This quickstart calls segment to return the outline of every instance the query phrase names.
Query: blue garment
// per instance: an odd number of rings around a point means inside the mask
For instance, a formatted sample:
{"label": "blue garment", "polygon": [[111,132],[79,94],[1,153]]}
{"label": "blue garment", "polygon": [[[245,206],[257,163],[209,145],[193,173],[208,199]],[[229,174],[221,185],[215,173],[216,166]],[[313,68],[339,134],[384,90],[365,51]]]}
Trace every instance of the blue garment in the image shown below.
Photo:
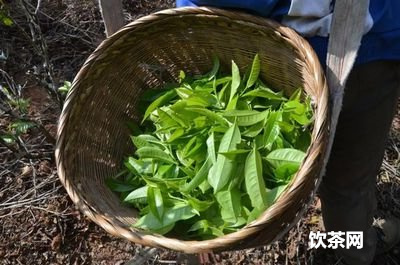
{"label": "blue garment", "polygon": [[[323,66],[325,65],[330,25],[333,10],[334,0],[249,0],[245,1],[241,0],[176,0],[177,7],[188,6],[211,6],[225,8],[241,9],[248,12],[262,16],[271,18],[294,29],[306,38],[314,48]],[[400,60],[400,0],[370,0],[369,13],[365,21],[364,34],[356,62],[356,64],[365,63],[376,60]]]}

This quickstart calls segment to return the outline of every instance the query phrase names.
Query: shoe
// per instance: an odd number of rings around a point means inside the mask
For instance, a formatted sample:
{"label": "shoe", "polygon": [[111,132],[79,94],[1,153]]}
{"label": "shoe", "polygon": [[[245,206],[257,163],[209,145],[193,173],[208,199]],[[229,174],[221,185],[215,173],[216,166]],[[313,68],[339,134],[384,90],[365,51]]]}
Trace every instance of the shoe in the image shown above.
{"label": "shoe", "polygon": [[380,255],[385,253],[389,251],[396,245],[400,242],[400,219],[393,217],[386,219],[377,219],[374,221],[373,226],[377,232],[377,240],[376,255]]}

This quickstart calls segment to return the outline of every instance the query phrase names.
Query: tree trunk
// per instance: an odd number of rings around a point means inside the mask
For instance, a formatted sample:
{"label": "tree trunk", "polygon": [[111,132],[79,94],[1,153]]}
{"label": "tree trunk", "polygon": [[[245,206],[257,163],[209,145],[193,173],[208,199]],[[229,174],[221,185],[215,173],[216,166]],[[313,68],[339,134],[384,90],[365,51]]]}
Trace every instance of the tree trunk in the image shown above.
{"label": "tree trunk", "polygon": [[122,0],[99,0],[99,4],[101,12],[104,22],[106,31],[106,35],[109,36],[116,32],[119,29],[125,24],[123,16],[123,11]]}

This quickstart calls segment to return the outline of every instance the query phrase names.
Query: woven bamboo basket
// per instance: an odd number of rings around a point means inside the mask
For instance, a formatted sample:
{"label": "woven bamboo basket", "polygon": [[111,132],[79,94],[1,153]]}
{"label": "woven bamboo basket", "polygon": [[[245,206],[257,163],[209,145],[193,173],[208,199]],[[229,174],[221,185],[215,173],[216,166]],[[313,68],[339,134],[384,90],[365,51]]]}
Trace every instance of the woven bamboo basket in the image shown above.
{"label": "woven bamboo basket", "polygon": [[[269,20],[243,13],[212,8],[195,8],[190,7],[162,11],[139,19],[129,24],[101,43],[84,64],[75,79],[66,100],[59,123],[56,157],[59,176],[70,197],[85,215],[110,233],[142,245],[165,248],[188,253],[242,249],[270,243],[282,236],[299,219],[314,195],[320,178],[329,132],[329,95],[322,69],[314,52],[307,42],[292,30]],[[312,142],[300,169],[288,187],[273,206],[269,208],[256,220],[239,231],[215,239],[203,241],[186,241],[166,237],[132,228],[138,217],[137,211],[122,205],[117,195],[110,191],[105,184],[105,179],[116,174],[121,169],[123,158],[134,151],[129,138],[130,133],[126,125],[129,120],[141,121],[137,105],[142,92],[178,79],[179,70],[183,70],[190,75],[204,73],[211,69],[213,55],[217,55],[223,68],[229,72],[231,60],[235,61],[242,70],[251,63],[256,52],[260,56],[262,68],[261,77],[271,87],[283,90],[288,96],[300,86],[312,98],[315,118],[312,135]]]}

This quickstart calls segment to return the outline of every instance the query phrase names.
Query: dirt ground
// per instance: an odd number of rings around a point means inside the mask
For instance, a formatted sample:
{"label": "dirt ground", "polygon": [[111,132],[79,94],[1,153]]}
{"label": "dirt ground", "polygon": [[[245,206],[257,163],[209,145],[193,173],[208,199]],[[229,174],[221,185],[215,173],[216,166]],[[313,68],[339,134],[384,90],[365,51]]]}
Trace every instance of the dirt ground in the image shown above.
{"label": "dirt ground", "polygon": [[[75,208],[58,179],[54,159],[54,141],[58,117],[62,105],[51,92],[51,87],[61,86],[64,81],[71,81],[84,61],[105,36],[100,14],[95,0],[42,0],[38,9],[36,1],[23,1],[31,15],[27,15],[19,1],[4,1],[15,24],[10,27],[0,26],[0,51],[6,55],[7,59],[0,59],[0,85],[7,85],[6,80],[16,86],[21,98],[30,99],[30,105],[26,117],[40,125],[20,136],[20,144],[8,146],[0,145],[0,264],[134,264],[127,262],[133,259],[139,260],[143,253],[144,248],[108,234],[85,217]],[[339,264],[331,250],[307,250],[309,231],[322,230],[319,204],[317,199],[305,216],[282,240],[271,245],[259,248],[232,252],[217,253],[210,259],[213,264]],[[394,122],[377,187],[380,216],[400,216],[400,111]],[[173,0],[139,0],[137,1],[125,1],[125,17],[129,21],[158,10],[174,6]],[[178,264],[178,253],[159,249],[152,252],[152,256],[145,262],[135,264]],[[0,96],[0,130],[5,132],[13,119],[12,114],[4,110],[6,105],[5,98]],[[387,255],[376,258],[375,264],[400,264],[400,245]]]}

